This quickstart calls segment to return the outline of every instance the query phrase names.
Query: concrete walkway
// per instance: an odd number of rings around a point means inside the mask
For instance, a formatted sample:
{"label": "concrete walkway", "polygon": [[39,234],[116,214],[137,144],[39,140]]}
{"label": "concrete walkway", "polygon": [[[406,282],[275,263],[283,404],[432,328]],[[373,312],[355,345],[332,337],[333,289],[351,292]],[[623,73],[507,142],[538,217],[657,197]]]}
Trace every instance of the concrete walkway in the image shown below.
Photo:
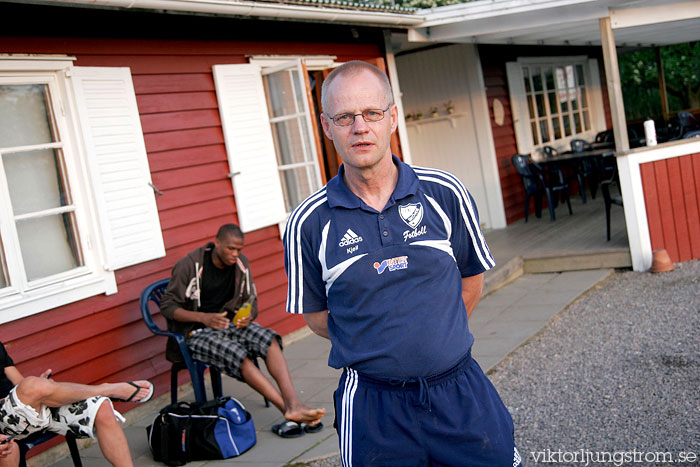
{"label": "concrete walkway", "polygon": [[[321,432],[294,439],[282,439],[270,432],[271,425],[282,421],[282,415],[274,407],[266,408],[261,397],[247,386],[228,377],[224,377],[224,393],[232,395],[241,400],[254,417],[258,440],[256,446],[238,458],[221,461],[193,462],[186,464],[191,467],[222,465],[231,465],[243,467],[278,467],[338,453],[338,438],[332,426],[334,418],[332,394],[336,387],[340,371],[327,367],[327,360],[330,344],[327,340],[309,334],[296,336],[296,341],[286,345],[285,354],[298,392],[302,400],[309,405],[326,407],[327,413],[323,421],[325,427]],[[475,337],[473,356],[486,372],[516,348],[533,336],[554,316],[583,293],[610,274],[611,270],[588,270],[569,272],[525,275],[483,298],[470,318],[470,327]],[[148,447],[145,427],[151,423],[158,410],[169,402],[169,395],[164,395],[128,413],[129,425],[125,428],[136,467],[165,465],[153,461]],[[86,467],[109,465],[103,458],[97,444],[81,451],[81,456]],[[73,466],[69,458],[52,464],[44,461],[42,465]],[[182,400],[193,400],[192,393],[183,395]]]}

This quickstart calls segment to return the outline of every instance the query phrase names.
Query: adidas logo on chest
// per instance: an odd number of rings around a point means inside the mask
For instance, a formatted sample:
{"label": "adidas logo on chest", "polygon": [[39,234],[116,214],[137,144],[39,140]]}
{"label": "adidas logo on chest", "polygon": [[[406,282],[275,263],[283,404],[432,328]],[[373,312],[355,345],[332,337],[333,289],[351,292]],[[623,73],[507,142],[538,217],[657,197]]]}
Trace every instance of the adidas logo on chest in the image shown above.
{"label": "adidas logo on chest", "polygon": [[346,232],[343,236],[338,245],[341,247],[353,245],[359,243],[363,241],[362,237],[357,235],[355,232],[348,228]]}

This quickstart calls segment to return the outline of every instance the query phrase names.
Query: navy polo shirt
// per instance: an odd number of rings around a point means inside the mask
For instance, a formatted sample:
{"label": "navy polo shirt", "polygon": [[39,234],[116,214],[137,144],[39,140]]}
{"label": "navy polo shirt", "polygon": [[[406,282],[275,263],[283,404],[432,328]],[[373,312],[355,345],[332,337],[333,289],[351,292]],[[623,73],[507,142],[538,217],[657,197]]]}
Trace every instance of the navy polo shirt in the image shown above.
{"label": "navy polo shirt", "polygon": [[287,310],[291,313],[310,313],[329,310],[328,327],[332,345],[328,365],[335,368],[350,367],[362,373],[381,378],[406,378],[431,376],[449,369],[465,355],[473,343],[461,294],[462,290],[461,278],[479,274],[496,265],[481,233],[475,201],[455,176],[441,170],[411,167],[394,156],[393,160],[399,170],[397,185],[385,208],[380,212],[367,205],[347,187],[343,179],[344,168],[322,189],[308,198],[291,213],[285,234],[285,266],[289,280]]}

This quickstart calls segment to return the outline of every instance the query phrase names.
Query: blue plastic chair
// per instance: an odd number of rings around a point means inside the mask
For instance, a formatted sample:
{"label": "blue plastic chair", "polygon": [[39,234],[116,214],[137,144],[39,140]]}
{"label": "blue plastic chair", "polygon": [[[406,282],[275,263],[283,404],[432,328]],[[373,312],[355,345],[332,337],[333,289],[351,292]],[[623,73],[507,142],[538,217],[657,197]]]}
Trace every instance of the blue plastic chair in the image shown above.
{"label": "blue plastic chair", "polygon": [[[171,404],[177,403],[178,373],[185,368],[189,371],[197,402],[203,402],[207,401],[204,379],[204,371],[209,368],[214,398],[222,397],[222,382],[220,369],[195,359],[191,355],[187,346],[185,338],[182,334],[162,329],[154,322],[149,305],[150,301],[159,309],[161,300],[164,294],[170,279],[162,279],[151,284],[144,289],[140,298],[140,308],[144,321],[151,332],[157,335],[164,336],[175,340],[178,345],[183,360],[179,362],[172,362],[171,371]],[[264,398],[265,407],[270,407],[269,399]],[[257,358],[251,358],[254,364],[259,367]]]}
{"label": "blue plastic chair", "polygon": [[149,306],[149,302],[153,303],[159,309],[161,300],[164,294],[170,279],[162,279],[147,286],[141,294],[140,305],[142,316],[149,330],[156,335],[165,336],[177,342],[183,361],[179,362],[173,362],[171,368],[171,403],[177,403],[178,373],[185,368],[189,371],[197,402],[203,402],[207,400],[204,382],[204,371],[209,367],[214,398],[222,396],[222,388],[221,371],[217,368],[192,358],[188,349],[185,338],[182,334],[162,329],[154,322]]}
{"label": "blue plastic chair", "polygon": [[[46,431],[44,432],[37,432],[16,442],[20,450],[20,454],[19,467],[26,467],[26,455],[28,451],[34,447],[51,439],[58,435],[57,433]],[[67,433],[65,437],[67,445],[68,445],[73,463],[75,467],[82,467],[82,463],[79,452],[75,436],[71,433]]]}

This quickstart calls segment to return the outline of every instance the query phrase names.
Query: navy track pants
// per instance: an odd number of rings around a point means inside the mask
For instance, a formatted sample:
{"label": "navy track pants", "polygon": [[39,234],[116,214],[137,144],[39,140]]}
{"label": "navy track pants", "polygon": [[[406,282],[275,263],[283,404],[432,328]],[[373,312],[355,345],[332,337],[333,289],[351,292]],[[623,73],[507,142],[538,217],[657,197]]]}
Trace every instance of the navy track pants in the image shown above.
{"label": "navy track pants", "polygon": [[381,380],[361,374],[347,367],[344,371],[334,396],[336,411],[336,426],[340,440],[341,461],[344,467],[375,466],[409,467],[413,466],[484,467],[516,467],[521,465],[521,459],[514,442],[512,419],[496,390],[469,353],[456,366],[442,374],[432,377],[398,381]]}

